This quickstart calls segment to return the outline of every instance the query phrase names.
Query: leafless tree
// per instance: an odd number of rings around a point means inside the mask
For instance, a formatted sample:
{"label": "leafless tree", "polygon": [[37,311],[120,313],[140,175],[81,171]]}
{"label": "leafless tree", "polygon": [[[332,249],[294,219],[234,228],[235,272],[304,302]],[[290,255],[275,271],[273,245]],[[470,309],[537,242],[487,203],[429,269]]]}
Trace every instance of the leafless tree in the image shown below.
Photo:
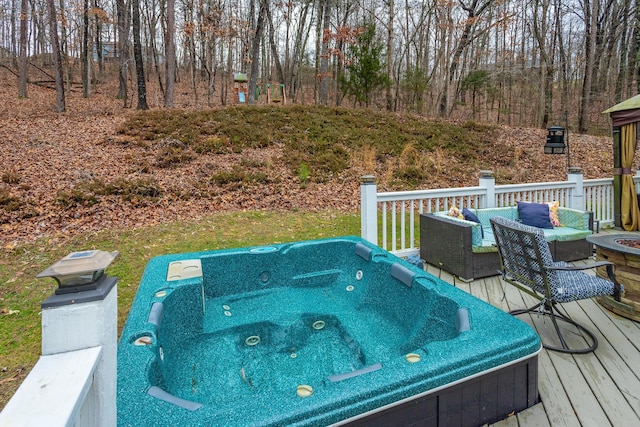
{"label": "leafless tree", "polygon": [[248,92],[247,96],[249,104],[253,104],[255,101],[254,95],[256,90],[258,72],[260,61],[260,50],[266,10],[266,2],[269,0],[260,0],[260,5],[254,35],[251,46],[251,66],[250,70]]}
{"label": "leafless tree", "polygon": [[588,128],[589,107],[590,107],[592,83],[595,66],[595,54],[597,31],[597,24],[600,4],[600,0],[584,0],[583,5],[585,29],[584,52],[585,64],[578,118],[578,131],[585,132]]}
{"label": "leafless tree", "polygon": [[54,0],[47,0],[49,12],[49,19],[51,35],[51,43],[53,52],[55,73],[56,101],[54,110],[57,112],[66,112],[66,107],[63,74],[62,60],[57,26],[57,15]]}
{"label": "leafless tree", "polygon": [[136,67],[137,97],[138,100],[137,105],[137,109],[147,110],[148,108],[146,93],[146,86],[144,70],[144,63],[142,53],[142,45],[140,33],[141,29],[140,18],[140,9],[139,0],[132,0],[132,25],[134,44],[134,55]]}
{"label": "leafless tree", "polygon": [[493,0],[471,0],[471,4],[466,4],[463,0],[458,0],[459,5],[466,14],[463,31],[455,46],[450,64],[448,70],[448,74],[446,78],[445,87],[440,98],[439,107],[440,116],[446,116],[449,108],[449,94],[450,88],[455,79],[456,73],[460,64],[460,60],[464,51],[473,41],[476,35],[475,32],[479,22],[478,18],[484,13],[491,4]]}
{"label": "leafless tree", "polygon": [[319,85],[318,96],[318,101],[320,105],[328,105],[329,84],[330,80],[329,69],[329,51],[331,8],[331,0],[320,0],[322,13],[322,38],[318,72]]}
{"label": "leafless tree", "polygon": [[165,64],[166,62],[165,86],[164,103],[166,108],[172,108],[174,101],[174,88],[176,68],[175,41],[174,43],[175,31],[175,0],[167,0],[166,9],[166,22],[165,45]]}
{"label": "leafless tree", "polygon": [[89,40],[89,0],[84,0],[83,7],[83,23],[82,30],[83,28],[82,45],[82,73],[83,95],[87,99],[90,94],[90,63]]}
{"label": "leafless tree", "polygon": [[116,0],[117,16],[117,35],[118,39],[117,50],[119,57],[118,79],[119,83],[119,88],[117,98],[122,99],[124,108],[128,105],[128,88],[127,81],[128,77],[129,55],[129,33],[130,19],[129,8],[125,0]]}
{"label": "leafless tree", "polygon": [[27,98],[28,67],[27,50],[27,32],[28,4],[28,0],[21,0],[20,19],[20,29],[19,52],[19,61],[18,96],[22,98]]}
{"label": "leafless tree", "polygon": [[533,0],[533,12],[532,27],[542,61],[541,72],[543,84],[542,101],[543,108],[541,126],[545,129],[548,125],[552,109],[553,83],[555,59],[554,52],[556,41],[557,30],[551,30],[548,25],[555,22],[551,17],[551,2],[547,0]]}

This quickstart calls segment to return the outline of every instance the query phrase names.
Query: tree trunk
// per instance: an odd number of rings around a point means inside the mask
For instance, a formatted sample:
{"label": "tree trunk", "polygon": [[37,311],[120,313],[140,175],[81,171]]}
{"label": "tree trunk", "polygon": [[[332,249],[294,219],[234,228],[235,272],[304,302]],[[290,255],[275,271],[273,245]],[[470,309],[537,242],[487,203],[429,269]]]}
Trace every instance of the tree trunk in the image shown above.
{"label": "tree trunk", "polygon": [[252,43],[251,54],[251,65],[248,89],[247,98],[249,104],[255,104],[255,99],[254,95],[256,87],[260,60],[260,48],[264,23],[264,16],[266,12],[266,0],[260,0],[260,6],[258,14],[258,18]]}
{"label": "tree trunk", "polygon": [[134,56],[136,67],[137,95],[138,100],[137,109],[146,110],[148,107],[146,93],[146,86],[140,33],[141,29],[140,20],[140,11],[139,0],[132,0],[132,17],[134,45]]}
{"label": "tree trunk", "polygon": [[84,0],[83,7],[83,21],[82,58],[82,75],[83,93],[83,97],[88,98],[90,95],[90,83],[89,74],[90,76],[89,65],[90,60],[89,57],[89,4],[88,0]]}
{"label": "tree trunk", "polygon": [[166,88],[164,97],[165,108],[172,108],[174,101],[174,88],[176,67],[175,46],[174,38],[175,34],[175,0],[167,0],[166,13],[166,25],[165,48],[166,72],[165,79],[166,83],[165,84]]}
{"label": "tree trunk", "polygon": [[561,111],[568,111],[569,105],[569,77],[567,61],[568,62],[567,54],[564,43],[564,38],[562,32],[561,0],[555,0],[556,18],[556,27],[558,30],[558,38],[559,56],[561,67],[562,90],[561,101]]}
{"label": "tree trunk", "polygon": [[594,65],[592,87],[592,93],[602,93],[609,89],[609,84],[610,66],[613,54],[616,52],[615,46],[618,45],[619,33],[618,29],[621,19],[618,6],[613,0],[605,0],[599,7],[596,30],[596,44],[594,50]]}
{"label": "tree trunk", "polygon": [[449,68],[446,84],[441,96],[439,104],[439,113],[441,117],[445,117],[448,113],[449,99],[449,88],[454,79],[464,50],[469,46],[472,41],[472,31],[477,20],[480,16],[488,7],[493,0],[487,0],[482,5],[478,7],[479,0],[472,0],[471,6],[466,6],[462,0],[459,0],[461,7],[467,14],[463,31],[461,36],[455,48]]}
{"label": "tree trunk", "polygon": [[591,88],[592,84],[595,60],[594,56],[596,43],[596,32],[599,4],[599,0],[593,0],[593,4],[590,0],[585,0],[584,4],[585,10],[585,67],[579,111],[578,124],[579,132],[583,133],[587,131],[588,127],[588,119],[591,101]]}
{"label": "tree trunk", "polygon": [[[388,0],[388,14],[389,12],[387,27],[387,48],[386,57],[387,75],[390,81],[392,81],[393,69],[393,41],[394,33],[393,35],[394,17],[394,0]],[[393,104],[392,85],[388,84],[386,88],[386,108],[389,112],[393,110]]]}
{"label": "tree trunk", "polygon": [[197,70],[196,37],[194,13],[194,1],[190,0],[186,2],[185,20],[190,23],[191,28],[187,33],[187,37],[184,45],[189,55],[189,76],[194,99],[196,103],[198,102],[197,81]]}
{"label": "tree trunk", "polygon": [[19,57],[19,61],[18,96],[21,98],[27,98],[28,67],[27,54],[27,28],[28,6],[28,0],[21,0],[20,24]]}
{"label": "tree trunk", "polygon": [[[160,34],[164,36],[164,21],[156,16],[155,11],[150,11],[147,4],[147,11],[148,37],[149,47],[151,52],[153,68],[158,81],[158,86],[163,98],[165,93],[164,83],[162,77],[162,71],[160,65],[160,61],[158,57],[159,50],[156,45],[156,27],[159,20],[162,27]],[[161,0],[159,6],[163,15],[164,11],[164,0]]]}
{"label": "tree trunk", "polygon": [[266,12],[268,20],[269,26],[269,30],[268,37],[273,59],[275,63],[278,81],[279,84],[285,84],[285,78],[283,69],[277,50],[277,46],[275,42],[275,36],[274,38],[275,29],[273,25],[273,21],[272,16],[268,2],[265,2]]}
{"label": "tree trunk", "polygon": [[289,97],[295,101],[296,97],[296,86],[295,82],[299,72],[299,63],[300,63],[304,53],[304,47],[311,31],[311,26],[310,24],[305,34],[303,23],[307,22],[307,18],[309,7],[312,2],[305,2],[302,11],[300,19],[300,23],[296,32],[295,40],[289,66],[286,71],[288,80],[284,83],[289,87]]}
{"label": "tree trunk", "polygon": [[95,47],[96,55],[98,66],[98,76],[95,83],[100,82],[104,77],[104,61],[103,54],[102,31],[101,14],[96,12],[100,9],[98,1],[99,0],[95,0],[94,4],[96,13],[95,14]]}
{"label": "tree trunk", "polygon": [[55,112],[65,112],[66,110],[63,75],[62,61],[57,26],[57,18],[54,0],[47,0],[48,4],[49,12],[50,27],[51,43],[53,52],[55,72],[56,99]]}
{"label": "tree trunk", "polygon": [[[16,22],[21,20],[19,16],[18,18],[17,1],[13,0],[10,4],[10,7],[8,2],[2,3],[2,14],[0,15],[2,24],[0,27],[0,41],[4,43],[4,47],[7,53],[9,52],[17,54],[19,49],[19,40],[17,40],[18,31],[16,29]],[[16,55],[11,58],[15,66],[19,66],[16,62],[18,56]],[[5,55],[5,51],[0,52],[0,60],[4,59]],[[8,14],[9,18],[8,26],[5,20]],[[4,10],[8,10],[10,8],[10,12],[8,13]]]}
{"label": "tree trunk", "polygon": [[230,39],[228,44],[227,61],[227,70],[225,75],[222,79],[223,83],[221,93],[221,102],[223,105],[227,105],[228,101],[229,84],[232,77],[233,55],[233,44]]}
{"label": "tree trunk", "polygon": [[44,61],[45,55],[41,54],[46,51],[47,42],[46,41],[46,36],[47,32],[45,27],[45,23],[50,20],[47,16],[49,4],[47,0],[47,7],[42,9],[38,7],[35,1],[30,1],[32,13],[31,14],[33,22],[33,27],[32,31],[34,35],[34,50],[32,55],[36,56],[40,55],[41,61],[41,65],[44,65]]}
{"label": "tree trunk", "polygon": [[553,89],[553,69],[554,65],[553,52],[553,42],[550,50],[547,46],[546,41],[548,16],[549,2],[545,1],[540,6],[540,0],[534,1],[533,22],[533,30],[535,38],[537,42],[541,57],[544,63],[544,68],[541,70],[543,82],[543,110],[541,128],[547,128],[552,111]]}
{"label": "tree trunk", "polygon": [[59,0],[59,9],[58,11],[60,19],[60,50],[61,51],[65,82],[65,90],[70,93],[73,81],[73,68],[70,64],[69,59],[69,43],[67,43],[68,38],[67,26],[69,21],[67,17],[65,8],[66,6],[65,0]]}
{"label": "tree trunk", "polygon": [[318,95],[320,105],[328,105],[329,79],[329,54],[328,50],[329,44],[329,39],[331,11],[331,7],[330,0],[325,0],[322,2],[323,6],[323,24],[322,45],[320,55],[319,80],[319,91]]}
{"label": "tree trunk", "polygon": [[[345,40],[339,37],[336,41],[336,51],[340,53],[336,55],[335,72],[335,81],[340,81],[343,75],[344,69],[344,60]],[[345,5],[345,10],[339,25],[344,28],[348,27],[349,18],[354,8],[352,4],[350,3]],[[345,94],[341,91],[337,89],[335,96],[335,106],[340,106]],[[337,16],[335,21],[338,21]]]}
{"label": "tree trunk", "polygon": [[319,95],[320,73],[320,60],[322,45],[322,26],[323,6],[326,0],[317,0],[313,3],[316,3],[316,16],[315,23],[316,21],[315,42],[314,69],[315,73],[314,84],[314,102],[319,104]]}
{"label": "tree trunk", "polygon": [[[638,55],[640,55],[640,0],[633,1],[633,19],[631,39],[631,49],[629,53],[629,91],[635,93],[640,93],[640,62],[638,59]],[[635,88],[633,84],[635,81]]]}
{"label": "tree trunk", "polygon": [[126,108],[128,104],[128,89],[127,85],[128,73],[129,45],[129,9],[125,4],[125,0],[116,0],[117,14],[117,24],[118,44],[119,66],[118,74],[119,82],[119,89],[117,98],[123,100],[123,106]]}
{"label": "tree trunk", "polygon": [[629,47],[627,41],[627,37],[629,29],[628,21],[629,13],[630,1],[625,1],[623,6],[622,15],[622,25],[620,45],[620,49],[621,49],[618,60],[618,67],[614,91],[614,101],[619,102],[623,100],[622,90],[627,70],[627,58]]}

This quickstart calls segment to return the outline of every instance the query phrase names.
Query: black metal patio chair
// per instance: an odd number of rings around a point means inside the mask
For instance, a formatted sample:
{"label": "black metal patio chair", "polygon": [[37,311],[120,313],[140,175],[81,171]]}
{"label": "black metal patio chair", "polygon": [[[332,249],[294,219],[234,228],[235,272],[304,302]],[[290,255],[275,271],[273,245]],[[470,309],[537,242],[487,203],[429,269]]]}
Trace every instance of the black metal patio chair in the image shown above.
{"label": "black metal patio chair", "polygon": [[[618,302],[623,288],[616,280],[613,269],[613,263],[605,261],[596,262],[581,266],[573,266],[564,262],[554,262],[542,230],[505,218],[498,217],[490,219],[500,258],[502,279],[541,301],[531,308],[510,311],[514,315],[533,313],[550,317],[561,346],[546,344],[543,338],[543,345],[546,349],[567,353],[586,353],[594,351],[598,344],[595,335],[589,330],[558,310],[558,304],[605,295],[613,295]],[[581,333],[587,347],[568,345],[560,326],[559,321],[575,326]],[[605,265],[609,280],[590,275],[581,270],[590,269]]]}

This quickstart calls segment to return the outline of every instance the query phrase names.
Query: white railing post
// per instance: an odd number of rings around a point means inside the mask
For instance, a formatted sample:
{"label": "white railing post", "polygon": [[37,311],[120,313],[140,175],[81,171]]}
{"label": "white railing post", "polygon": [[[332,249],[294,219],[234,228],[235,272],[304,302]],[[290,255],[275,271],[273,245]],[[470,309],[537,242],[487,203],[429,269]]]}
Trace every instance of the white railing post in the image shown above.
{"label": "white railing post", "polygon": [[377,188],[374,175],[366,175],[361,177],[361,237],[377,246],[378,235],[377,226]]}
{"label": "white railing post", "polygon": [[478,206],[478,208],[491,208],[496,206],[495,187],[495,178],[492,171],[488,170],[481,170],[479,180],[479,187],[485,188],[485,192],[484,203],[481,202],[482,206]]}
{"label": "white railing post", "polygon": [[0,414],[0,426],[34,426],[115,427],[117,423],[117,279],[104,274],[104,270],[118,254],[99,251],[73,252],[35,277],[54,277],[58,283],[56,291],[41,304],[42,338],[42,356]]}
{"label": "white railing post", "polygon": [[584,185],[583,178],[583,173],[581,167],[570,167],[568,171],[568,181],[573,183],[573,187],[570,199],[569,200],[570,208],[579,210],[584,211],[585,209]]}
{"label": "white railing post", "polygon": [[116,381],[117,375],[117,278],[105,276],[96,283],[96,289],[70,293],[54,294],[42,303],[42,355],[51,355],[98,346],[102,347],[102,356],[96,367],[93,377],[93,386],[88,395],[84,407],[78,417],[76,425],[112,427],[117,425],[116,401],[117,397]]}

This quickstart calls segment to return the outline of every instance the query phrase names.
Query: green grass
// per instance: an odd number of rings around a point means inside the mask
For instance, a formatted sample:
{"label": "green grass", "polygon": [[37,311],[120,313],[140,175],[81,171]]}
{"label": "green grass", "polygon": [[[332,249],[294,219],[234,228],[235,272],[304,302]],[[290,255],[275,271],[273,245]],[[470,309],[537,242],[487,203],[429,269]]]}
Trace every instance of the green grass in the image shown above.
{"label": "green grass", "polygon": [[56,286],[52,279],[35,279],[35,275],[70,252],[88,249],[117,250],[120,254],[106,272],[118,278],[118,326],[121,331],[145,266],[150,259],[157,255],[260,245],[347,235],[360,235],[360,219],[358,214],[346,214],[334,211],[300,212],[253,212],[216,214],[197,221],[166,224],[132,230],[106,231],[93,235],[77,237],[59,244],[47,239],[42,239],[34,243],[5,250],[0,259],[0,308],[4,310],[20,310],[13,314],[0,314],[0,409],[4,406],[19,384],[27,371],[34,365],[40,355],[41,335],[40,303],[52,294]]}

